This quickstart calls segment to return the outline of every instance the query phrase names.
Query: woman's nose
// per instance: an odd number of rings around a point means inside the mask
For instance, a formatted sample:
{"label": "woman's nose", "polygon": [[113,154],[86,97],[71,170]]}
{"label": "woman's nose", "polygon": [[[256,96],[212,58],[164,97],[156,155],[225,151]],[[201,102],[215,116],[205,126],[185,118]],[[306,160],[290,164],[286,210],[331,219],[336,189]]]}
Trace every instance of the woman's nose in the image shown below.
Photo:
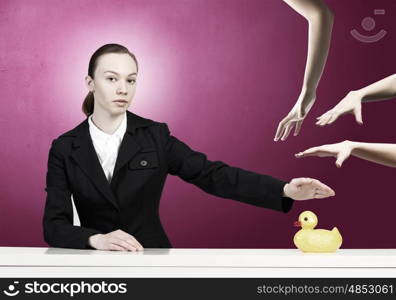
{"label": "woman's nose", "polygon": [[126,94],[127,92],[126,84],[122,83],[121,82],[117,89],[117,93]]}

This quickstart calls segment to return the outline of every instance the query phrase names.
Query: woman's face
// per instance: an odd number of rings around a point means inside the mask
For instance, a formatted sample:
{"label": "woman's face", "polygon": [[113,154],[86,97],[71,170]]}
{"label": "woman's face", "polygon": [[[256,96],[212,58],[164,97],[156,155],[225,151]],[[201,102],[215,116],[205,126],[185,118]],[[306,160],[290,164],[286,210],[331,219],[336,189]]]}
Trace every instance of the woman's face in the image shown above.
{"label": "woman's face", "polygon": [[127,54],[110,53],[102,55],[98,58],[97,65],[94,75],[94,80],[89,76],[86,77],[86,82],[89,90],[93,91],[95,100],[94,111],[106,112],[113,116],[123,114],[127,110],[131,103],[136,89],[137,67],[135,62],[132,57]]}

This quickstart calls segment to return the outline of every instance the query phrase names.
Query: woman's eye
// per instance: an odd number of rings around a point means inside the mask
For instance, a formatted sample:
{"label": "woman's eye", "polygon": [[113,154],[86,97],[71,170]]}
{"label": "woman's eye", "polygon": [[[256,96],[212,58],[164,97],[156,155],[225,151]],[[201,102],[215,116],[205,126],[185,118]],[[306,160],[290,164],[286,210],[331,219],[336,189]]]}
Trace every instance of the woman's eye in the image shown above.
{"label": "woman's eye", "polygon": [[128,80],[128,82],[133,84],[137,81],[134,79],[130,80]]}
{"label": "woman's eye", "polygon": [[108,78],[111,82],[113,78],[114,80],[115,78],[114,77],[110,77]]}

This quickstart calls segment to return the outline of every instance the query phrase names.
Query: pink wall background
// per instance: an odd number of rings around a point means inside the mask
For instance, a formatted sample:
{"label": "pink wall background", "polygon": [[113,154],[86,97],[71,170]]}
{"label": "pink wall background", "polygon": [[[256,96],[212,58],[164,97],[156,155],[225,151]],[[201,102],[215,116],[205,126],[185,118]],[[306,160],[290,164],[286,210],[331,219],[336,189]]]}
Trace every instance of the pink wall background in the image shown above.
{"label": "pink wall background", "polygon": [[[1,0],[0,5],[0,95],[2,106],[0,113],[0,212],[0,246],[47,246],[43,239],[41,221],[45,199],[45,178],[48,153],[51,140],[84,120],[80,107],[86,92],[84,81],[90,56],[101,45],[112,42],[123,44],[136,54],[140,64],[138,89],[131,111],[146,117],[167,123],[174,135],[213,160],[222,160],[232,165],[286,179],[303,176],[317,178],[336,189],[336,197],[297,203],[288,215],[209,195],[175,177],[169,177],[164,191],[160,210],[162,222],[175,248],[293,248],[292,238],[296,230],[292,225],[301,211],[308,209],[318,213],[320,228],[338,227],[344,238],[343,248],[396,248],[394,217],[396,208],[394,190],[396,170],[353,158],[349,159],[341,169],[336,169],[333,159],[309,158],[297,161],[292,154],[312,146],[349,139],[362,141],[396,143],[395,124],[396,101],[365,104],[363,108],[364,126],[357,125],[352,116],[343,117],[332,126],[324,128],[315,127],[315,118],[333,106],[350,90],[359,88],[396,72],[395,46],[396,34],[395,16],[396,4],[394,0],[376,0],[326,1],[335,13],[332,44],[326,68],[319,87],[316,103],[304,124],[300,136],[290,138],[285,142],[273,142],[277,124],[290,109],[299,93],[306,59],[307,29],[306,21],[280,0],[167,0],[55,1]],[[360,24],[363,17],[374,17],[377,26],[370,34],[385,28],[387,34],[381,41],[371,44],[358,42],[349,33],[353,27],[364,33]],[[386,9],[384,16],[373,16],[373,9]]]}

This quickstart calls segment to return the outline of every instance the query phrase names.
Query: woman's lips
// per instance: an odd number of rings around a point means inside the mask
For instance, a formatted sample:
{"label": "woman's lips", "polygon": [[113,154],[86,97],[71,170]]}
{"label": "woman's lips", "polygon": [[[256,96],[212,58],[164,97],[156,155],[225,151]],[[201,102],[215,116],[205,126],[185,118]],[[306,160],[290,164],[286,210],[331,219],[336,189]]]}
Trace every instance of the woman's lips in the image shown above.
{"label": "woman's lips", "polygon": [[116,100],[112,101],[119,105],[123,105],[129,103],[125,100]]}

